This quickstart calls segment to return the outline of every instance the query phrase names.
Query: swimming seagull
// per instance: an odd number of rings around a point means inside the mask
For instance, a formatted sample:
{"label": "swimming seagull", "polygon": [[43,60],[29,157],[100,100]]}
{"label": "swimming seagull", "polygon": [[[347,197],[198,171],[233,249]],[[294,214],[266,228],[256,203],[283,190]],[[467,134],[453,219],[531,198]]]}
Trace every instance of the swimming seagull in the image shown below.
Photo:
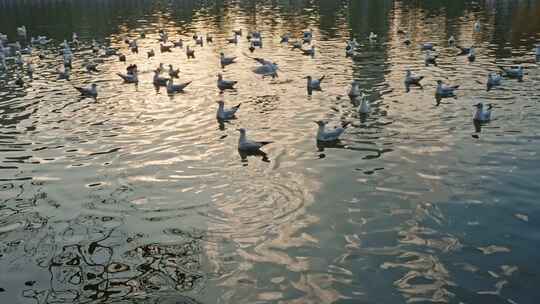
{"label": "swimming seagull", "polygon": [[232,37],[234,38],[228,39],[227,38],[228,43],[235,44],[239,43],[238,42],[238,36],[236,34]]}
{"label": "swimming seagull", "polygon": [[467,55],[469,54],[472,48],[472,46],[468,48],[457,45],[456,44],[456,49],[457,47],[460,51],[460,53],[458,53],[458,56]]}
{"label": "swimming seagull", "polygon": [[498,73],[490,73],[488,74],[487,87],[487,91],[489,91],[494,87],[498,86],[501,84],[502,76]]}
{"label": "swimming seagull", "polygon": [[161,53],[168,52],[172,52],[171,48],[174,46],[168,45],[160,44],[160,51]]}
{"label": "swimming seagull", "polygon": [[213,38],[208,32],[206,35],[206,41],[207,43],[211,43],[213,42]]}
{"label": "swimming seagull", "polygon": [[218,108],[216,116],[218,120],[229,120],[235,118],[235,114],[239,109],[241,105],[242,104],[239,104],[228,109],[224,107],[224,102],[225,101],[221,100],[217,102],[218,104]]}
{"label": "swimming seagull", "polygon": [[86,87],[73,87],[78,90],[82,96],[96,98],[98,95],[97,88],[97,84],[94,83],[90,85],[92,86]]}
{"label": "swimming seagull", "polygon": [[430,42],[425,43],[421,44],[421,50],[425,51],[426,50],[432,50],[433,52],[434,48],[434,44]]}
{"label": "swimming seagull", "polygon": [[151,49],[151,50],[147,52],[147,58],[150,58],[155,56],[155,53],[153,49]]}
{"label": "swimming seagull", "polygon": [[441,80],[437,80],[436,96],[442,98],[452,97],[456,97],[455,93],[454,91],[458,89],[460,85],[454,85],[452,86],[444,84]]}
{"label": "swimming seagull", "polygon": [[170,94],[178,93],[183,91],[190,83],[191,85],[191,81],[184,83],[178,84],[174,84],[172,78],[169,78],[167,82],[167,93]]}
{"label": "swimming seagull", "polygon": [[194,60],[195,56],[195,50],[190,49],[190,45],[186,46],[186,54],[188,59],[193,58]]}
{"label": "swimming seagull", "polygon": [[17,35],[24,37],[28,36],[27,35],[26,25],[25,27],[24,25],[20,27],[17,27]]}
{"label": "swimming seagull", "polygon": [[317,121],[314,122],[318,125],[317,137],[317,141],[322,142],[333,142],[339,140],[339,138],[344,132],[346,128],[349,124],[348,122],[344,123],[343,123],[341,127],[336,127],[335,129],[331,130],[326,130],[326,124],[328,123],[321,120]]}
{"label": "swimming seagull", "polygon": [[428,50],[429,51],[426,51],[424,60],[425,62],[425,66],[430,66],[428,65],[432,64],[435,66],[437,66],[437,64],[436,60],[438,56],[439,55],[435,54]]}
{"label": "swimming seagull", "polygon": [[234,85],[238,84],[237,83],[237,81],[225,80],[223,80],[223,77],[221,73],[220,72],[217,76],[218,78],[217,82],[217,86],[220,91],[223,91],[229,89],[234,89]]}
{"label": "swimming seagull", "polygon": [[182,48],[183,46],[183,41],[180,37],[178,41],[174,41],[173,43],[174,47],[177,47]]}
{"label": "swimming seagull", "polygon": [[240,135],[238,143],[238,150],[242,152],[253,153],[253,152],[257,152],[264,146],[272,143],[272,141],[256,141],[248,140],[246,134],[246,129],[242,128],[236,130],[240,132]]}
{"label": "swimming seagull", "polygon": [[255,50],[255,46],[253,41],[250,41],[250,45],[249,49],[252,54]]}
{"label": "swimming seagull", "polygon": [[125,64],[126,60],[126,56],[123,54],[121,53],[118,55],[119,59],[120,62],[124,62]]}
{"label": "swimming seagull", "polygon": [[353,100],[358,97],[361,96],[360,88],[359,87],[359,83],[357,80],[353,80],[351,83],[351,88],[349,89],[348,96]]}
{"label": "swimming seagull", "polygon": [[138,53],[138,46],[136,38],[135,40],[131,41],[129,47],[132,53]]}
{"label": "swimming seagull", "polygon": [[304,31],[303,34],[303,42],[304,44],[308,44],[311,43],[313,36],[313,30],[311,29],[308,31]]}
{"label": "swimming seagull", "polygon": [[521,81],[523,80],[524,70],[523,72],[523,68],[520,64],[520,66],[507,68],[500,66],[498,67],[504,72],[505,76],[509,77],[510,78],[515,78]]}
{"label": "swimming seagull", "polygon": [[467,56],[467,57],[469,61],[470,62],[471,62],[475,61],[476,57],[475,50],[473,47],[471,47],[468,55]]}
{"label": "swimming seagull", "polygon": [[159,72],[160,71],[156,69],[154,72],[153,80],[153,84],[156,86],[167,86],[167,85],[169,78],[161,77]]}
{"label": "swimming seagull", "polygon": [[269,63],[265,63],[260,66],[253,68],[253,72],[256,74],[262,75],[264,79],[264,77],[270,76],[273,78],[279,77],[277,72],[279,68],[277,64],[276,63],[268,62]]}
{"label": "swimming seagull", "polygon": [[220,61],[222,68],[225,68],[225,66],[235,63],[235,61],[237,57],[234,56],[230,57],[226,57],[222,51],[220,54]]}
{"label": "swimming seagull", "polygon": [[312,91],[322,91],[321,84],[322,80],[325,78],[324,74],[321,78],[317,79],[312,79],[312,76],[306,76],[305,79],[307,79],[307,87],[308,95],[312,95]]}
{"label": "swimming seagull", "polygon": [[481,28],[481,25],[479,21],[476,21],[473,26],[475,32],[479,32]]}
{"label": "swimming seagull", "polygon": [[404,82],[406,88],[406,92],[409,92],[410,90],[410,86],[419,86],[420,88],[424,88],[423,87],[420,82],[425,77],[423,76],[419,76],[412,74],[413,73],[409,70],[406,70],[406,74]]}
{"label": "swimming seagull", "polygon": [[121,73],[117,73],[117,75],[121,78],[122,78],[125,83],[138,83],[138,76],[136,71],[132,73],[123,74]]}
{"label": "swimming seagull", "polygon": [[361,114],[368,114],[370,111],[370,105],[366,95],[365,94],[361,94],[361,102],[358,108],[358,112]]}
{"label": "swimming seagull", "polygon": [[312,44],[311,48],[306,50],[307,49],[301,49],[301,50],[303,54],[303,55],[310,56],[313,58],[315,55],[315,46],[313,45]]}
{"label": "swimming seagull", "polygon": [[455,44],[455,39],[453,35],[448,39],[448,43],[451,47],[452,46]]}
{"label": "swimming seagull", "polygon": [[171,78],[179,78],[179,74],[180,70],[179,68],[175,70],[175,68],[174,70],[172,64],[169,64],[169,69],[168,73]]}
{"label": "swimming seagull", "polygon": [[481,102],[480,102],[472,106],[477,107],[473,116],[473,120],[482,123],[489,122],[491,119],[492,105],[488,103],[487,109],[484,109],[483,103]]}

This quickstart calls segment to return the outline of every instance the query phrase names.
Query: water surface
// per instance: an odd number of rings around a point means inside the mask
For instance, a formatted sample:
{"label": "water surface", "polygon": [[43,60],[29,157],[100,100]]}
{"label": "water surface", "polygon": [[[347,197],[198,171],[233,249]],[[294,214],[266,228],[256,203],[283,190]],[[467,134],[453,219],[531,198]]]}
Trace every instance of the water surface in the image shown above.
{"label": "water surface", "polygon": [[[537,303],[539,278],[540,216],[538,171],[540,75],[532,47],[540,38],[540,1],[532,1],[188,1],[18,1],[0,0],[0,30],[15,39],[15,27],[25,23],[31,35],[45,34],[57,41],[41,49],[49,55],[41,61],[33,51],[36,74],[21,87],[15,86],[16,67],[0,75],[0,303],[529,303]],[[139,86],[124,85],[115,74],[126,68],[116,57],[104,58],[98,74],[86,74],[80,63],[94,56],[88,48],[92,38],[121,50],[141,71]],[[225,43],[234,29],[261,30],[265,46],[253,55],[274,60],[280,65],[280,78],[262,80],[250,70],[257,64],[246,56],[249,44],[244,35],[237,46]],[[184,94],[170,96],[153,88],[151,72],[161,62],[181,67],[180,81],[194,81]],[[183,49],[159,55],[158,32],[160,28],[194,46],[191,35],[211,33],[215,42],[196,48],[196,60],[187,60]],[[57,44],[77,31],[85,45],[77,52],[71,81],[57,81],[54,71],[61,63]],[[248,128],[248,137],[275,142],[265,147],[270,163],[252,156],[243,161],[236,149],[239,127]],[[329,120],[331,125],[352,122],[338,146],[316,146],[314,120]],[[278,43],[280,35],[288,31],[296,35],[313,28],[317,53],[313,59]],[[523,64],[527,73],[523,82],[507,79],[499,89],[485,92],[486,73],[510,64]],[[351,80],[358,79],[373,105],[369,117],[360,117],[346,94]],[[494,103],[494,120],[476,134],[472,122],[472,103]],[[237,120],[221,125],[214,119],[219,97],[229,105],[242,103]],[[437,79],[461,85],[457,99],[446,99],[436,107],[434,92]],[[440,54],[439,66],[425,67],[419,43],[433,41]],[[470,64],[446,43],[452,34],[461,45],[477,47],[477,60]],[[403,80],[406,68],[424,76],[424,88],[405,93]],[[238,90],[219,95],[214,83],[218,72],[239,82]],[[97,100],[81,99],[72,86],[97,82],[100,92]],[[326,76],[322,92],[307,96],[303,76]],[[362,43],[359,57],[345,58],[345,41],[354,35]],[[131,54],[123,40],[137,38],[142,30],[148,37],[139,40],[141,53]],[[238,62],[222,70],[218,64],[218,53],[239,56]],[[413,45],[407,47],[397,29],[409,31]],[[155,48],[158,56],[146,60],[145,50]],[[371,30],[380,36],[373,44],[366,38]],[[482,23],[481,32],[472,31],[476,20]]]}

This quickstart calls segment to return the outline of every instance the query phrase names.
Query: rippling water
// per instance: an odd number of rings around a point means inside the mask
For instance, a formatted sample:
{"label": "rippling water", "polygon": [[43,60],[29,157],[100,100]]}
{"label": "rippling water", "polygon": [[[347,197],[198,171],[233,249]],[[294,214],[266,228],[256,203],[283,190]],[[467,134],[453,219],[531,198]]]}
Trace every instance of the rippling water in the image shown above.
{"label": "rippling water", "polygon": [[[0,73],[0,303],[537,303],[540,263],[540,205],[538,203],[540,74],[532,46],[540,40],[540,1],[0,1],[0,30],[14,39],[16,26],[27,24],[29,35],[46,34],[57,41],[33,51],[34,81],[27,78],[24,86],[15,86],[16,67]],[[115,57],[104,58],[96,74],[84,73],[83,59],[95,57],[88,48],[92,38],[125,52],[129,63],[137,63],[141,72],[139,86],[122,84],[115,74],[126,69]],[[276,60],[281,68],[279,79],[261,79],[250,71],[256,64],[245,56],[249,44],[243,35],[238,45],[226,44],[234,29],[261,30],[265,46],[255,51],[255,56]],[[193,46],[192,34],[212,33],[215,42],[196,47],[196,60],[187,60],[183,49],[146,59],[145,51],[153,47],[158,52],[158,28],[169,32],[171,41],[180,37]],[[163,89],[157,93],[151,83],[152,71],[161,62],[181,67],[180,81],[193,80],[186,93],[168,97]],[[220,96],[215,86],[217,72],[239,81],[238,90],[221,95],[228,105],[242,103],[237,120],[221,125],[214,118]],[[57,81],[54,71],[60,65],[59,42],[77,31],[84,45],[76,51],[72,79]],[[237,128],[248,128],[248,137],[275,142],[265,147],[271,162],[250,156],[244,162],[237,152]],[[343,122],[352,122],[338,146],[317,147],[313,120],[323,119],[335,126]],[[527,72],[523,82],[505,79],[503,85],[493,91],[485,92],[485,79],[498,65],[522,64]],[[317,53],[313,59],[278,43],[281,34],[290,31],[298,38],[301,31],[313,28]],[[351,79],[359,80],[374,108],[368,117],[360,117],[346,94]],[[472,103],[493,103],[495,119],[476,134],[472,122]],[[437,107],[434,99],[435,81],[439,79],[461,85],[457,99],[446,99]],[[418,44],[434,41],[440,57],[438,66],[425,67]],[[477,48],[477,61],[470,63],[446,44],[452,34],[460,44]],[[403,81],[406,68],[425,76],[423,88],[404,93]],[[96,100],[80,98],[72,86],[97,82],[101,94]],[[322,91],[308,97],[305,88],[305,75],[326,76]],[[361,42],[360,56],[344,58],[345,41],[353,34]],[[141,53],[132,55],[123,40],[136,38],[142,30],[148,36],[139,40]],[[218,52],[239,56],[238,62],[221,70],[218,64]],[[412,46],[406,46],[398,28],[411,32]],[[371,30],[380,36],[377,42],[371,43],[367,39]],[[481,21],[481,32],[473,32],[474,21]],[[38,59],[38,49],[48,54],[43,60]]]}

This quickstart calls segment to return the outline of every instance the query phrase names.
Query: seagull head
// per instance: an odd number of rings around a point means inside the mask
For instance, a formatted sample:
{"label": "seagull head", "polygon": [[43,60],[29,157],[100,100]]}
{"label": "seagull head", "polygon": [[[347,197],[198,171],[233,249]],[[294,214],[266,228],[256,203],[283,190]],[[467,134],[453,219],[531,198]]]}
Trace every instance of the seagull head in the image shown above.
{"label": "seagull head", "polygon": [[311,81],[312,77],[313,76],[307,76],[303,78],[306,79],[307,79]]}
{"label": "seagull head", "polygon": [[313,122],[315,123],[319,126],[324,126],[327,124],[322,120],[318,120]]}
{"label": "seagull head", "polygon": [[437,80],[437,84],[440,85],[443,83],[442,80]]}
{"label": "seagull head", "polygon": [[474,105],[473,106],[479,109],[483,108],[483,106],[482,102],[480,102]]}
{"label": "seagull head", "polygon": [[246,133],[246,129],[242,128],[240,128],[236,130],[238,131],[242,134],[245,134]]}
{"label": "seagull head", "polygon": [[222,80],[223,78],[222,74],[220,73],[217,74],[218,80]]}
{"label": "seagull head", "polygon": [[408,68],[406,71],[406,76],[411,76],[411,72]]}
{"label": "seagull head", "polygon": [[90,86],[94,89],[97,88],[97,84],[94,83]]}

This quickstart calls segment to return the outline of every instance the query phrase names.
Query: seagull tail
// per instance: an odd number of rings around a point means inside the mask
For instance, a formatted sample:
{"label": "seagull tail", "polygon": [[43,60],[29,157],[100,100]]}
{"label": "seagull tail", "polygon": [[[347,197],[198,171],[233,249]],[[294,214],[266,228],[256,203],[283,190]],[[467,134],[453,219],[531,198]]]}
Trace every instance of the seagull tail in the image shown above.
{"label": "seagull tail", "polygon": [[257,143],[261,144],[261,146],[263,146],[273,143],[272,141],[261,141]]}
{"label": "seagull tail", "polygon": [[322,82],[324,80],[325,76],[324,74],[320,79],[319,77],[319,82]]}
{"label": "seagull tail", "polygon": [[238,110],[240,108],[241,104],[241,103],[233,107],[233,109]]}
{"label": "seagull tail", "polygon": [[347,121],[342,123],[342,128],[344,128],[344,129],[348,127],[351,123],[352,122]]}
{"label": "seagull tail", "polygon": [[454,85],[456,86],[452,86],[452,89],[457,89],[461,86],[459,85]]}

